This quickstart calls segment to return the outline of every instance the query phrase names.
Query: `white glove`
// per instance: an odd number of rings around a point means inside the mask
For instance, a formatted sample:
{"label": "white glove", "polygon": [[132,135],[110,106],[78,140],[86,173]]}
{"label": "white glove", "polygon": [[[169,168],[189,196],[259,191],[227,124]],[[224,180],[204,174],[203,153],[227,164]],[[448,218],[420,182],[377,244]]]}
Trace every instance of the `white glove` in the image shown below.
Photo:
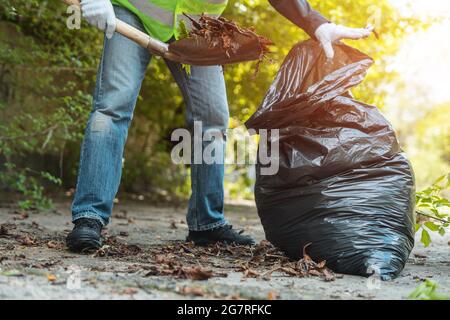
{"label": "white glove", "polygon": [[81,3],[82,14],[84,18],[88,21],[88,23],[96,27],[105,32],[106,36],[108,39],[112,38],[116,28],[116,19],[114,10],[112,4],[110,0],[82,0]]}
{"label": "white glove", "polygon": [[315,36],[322,46],[328,59],[332,59],[334,56],[334,50],[331,44],[341,39],[360,39],[368,37],[374,29],[371,25],[365,28],[351,28],[339,25],[332,23],[326,23],[319,26],[315,32]]}

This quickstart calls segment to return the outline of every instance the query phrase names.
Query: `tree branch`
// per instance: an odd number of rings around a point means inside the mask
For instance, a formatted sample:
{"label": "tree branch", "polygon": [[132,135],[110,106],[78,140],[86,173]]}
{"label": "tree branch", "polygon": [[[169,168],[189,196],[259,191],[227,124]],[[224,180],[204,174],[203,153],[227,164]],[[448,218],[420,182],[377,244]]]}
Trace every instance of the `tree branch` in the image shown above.
{"label": "tree branch", "polygon": [[18,136],[11,137],[5,136],[0,136],[0,141],[5,140],[15,140],[33,137],[44,135],[48,133],[48,132],[56,129],[59,125],[60,124],[54,124],[54,125],[48,128],[43,131],[31,134],[22,135]]}
{"label": "tree branch", "polygon": [[442,223],[450,223],[450,222],[443,219],[438,218],[428,214],[424,213],[421,211],[417,211],[416,210],[417,214],[433,219],[441,222]]}

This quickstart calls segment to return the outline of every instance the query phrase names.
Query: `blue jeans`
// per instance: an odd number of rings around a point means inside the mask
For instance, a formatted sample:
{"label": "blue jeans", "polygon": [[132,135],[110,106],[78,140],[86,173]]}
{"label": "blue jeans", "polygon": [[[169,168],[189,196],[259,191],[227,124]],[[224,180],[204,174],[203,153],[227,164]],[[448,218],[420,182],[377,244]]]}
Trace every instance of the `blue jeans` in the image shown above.
{"label": "blue jeans", "polygon": [[[147,50],[116,33],[110,40],[105,39],[102,57],[98,72],[93,102],[93,108],[88,121],[82,146],[79,172],[76,191],[72,209],[73,221],[82,218],[90,218],[99,219],[104,226],[109,222],[115,197],[120,183],[124,148],[137,97],[151,57]],[[201,121],[203,130],[215,129],[225,132],[228,126],[229,115],[223,71],[220,66],[202,67],[192,66],[190,75],[186,74],[179,63],[165,61],[171,72],[183,95],[187,110],[187,126],[193,129],[194,121]],[[226,221],[223,214],[224,196],[223,188],[224,164],[202,164],[191,165],[191,195],[187,215],[188,228],[193,231],[208,230],[225,225]],[[136,16],[124,8],[115,7],[116,17],[142,30],[143,26]],[[225,146],[225,134],[222,139],[215,142]]]}

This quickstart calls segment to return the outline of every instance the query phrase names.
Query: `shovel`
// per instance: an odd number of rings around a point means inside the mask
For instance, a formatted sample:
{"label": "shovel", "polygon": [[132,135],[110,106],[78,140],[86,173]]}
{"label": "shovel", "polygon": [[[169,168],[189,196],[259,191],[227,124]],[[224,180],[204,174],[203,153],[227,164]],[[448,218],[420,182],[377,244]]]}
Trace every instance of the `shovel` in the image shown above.
{"label": "shovel", "polygon": [[[135,42],[136,43],[145,48],[152,54],[157,55],[170,60],[183,63],[188,63],[185,61],[180,61],[179,57],[169,52],[169,45],[161,41],[151,37],[147,34],[132,26],[124,22],[119,19],[116,19],[116,32]],[[62,1],[69,5],[74,5],[80,7],[80,0],[64,0]]]}
{"label": "shovel", "polygon": [[[266,50],[265,45],[271,41],[264,41],[263,38],[248,29],[242,30],[234,25],[237,32],[233,32],[233,52],[226,51],[219,43],[224,40],[219,39],[212,44],[203,37],[195,36],[178,40],[168,44],[154,38],[134,27],[116,18],[116,29],[115,31],[145,48],[152,54],[177,62],[190,65],[204,66],[221,65],[256,60],[261,60]],[[80,0],[61,0],[69,5],[80,6]]]}

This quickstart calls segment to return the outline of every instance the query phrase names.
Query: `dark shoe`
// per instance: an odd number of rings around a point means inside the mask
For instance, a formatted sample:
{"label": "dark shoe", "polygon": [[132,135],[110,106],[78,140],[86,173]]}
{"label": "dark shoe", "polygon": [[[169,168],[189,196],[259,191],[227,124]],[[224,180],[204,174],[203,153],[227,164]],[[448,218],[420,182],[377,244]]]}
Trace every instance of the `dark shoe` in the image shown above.
{"label": "dark shoe", "polygon": [[77,252],[81,252],[98,249],[101,247],[101,234],[102,226],[101,222],[95,219],[83,218],[74,221],[75,227],[69,234],[66,239],[66,243],[70,251]]}
{"label": "dark shoe", "polygon": [[218,242],[227,244],[248,245],[254,245],[255,242],[250,236],[242,235],[243,231],[238,232],[232,229],[232,225],[225,225],[225,226],[210,230],[202,231],[190,231],[186,240],[189,242],[194,242],[195,245],[204,246],[217,243]]}

